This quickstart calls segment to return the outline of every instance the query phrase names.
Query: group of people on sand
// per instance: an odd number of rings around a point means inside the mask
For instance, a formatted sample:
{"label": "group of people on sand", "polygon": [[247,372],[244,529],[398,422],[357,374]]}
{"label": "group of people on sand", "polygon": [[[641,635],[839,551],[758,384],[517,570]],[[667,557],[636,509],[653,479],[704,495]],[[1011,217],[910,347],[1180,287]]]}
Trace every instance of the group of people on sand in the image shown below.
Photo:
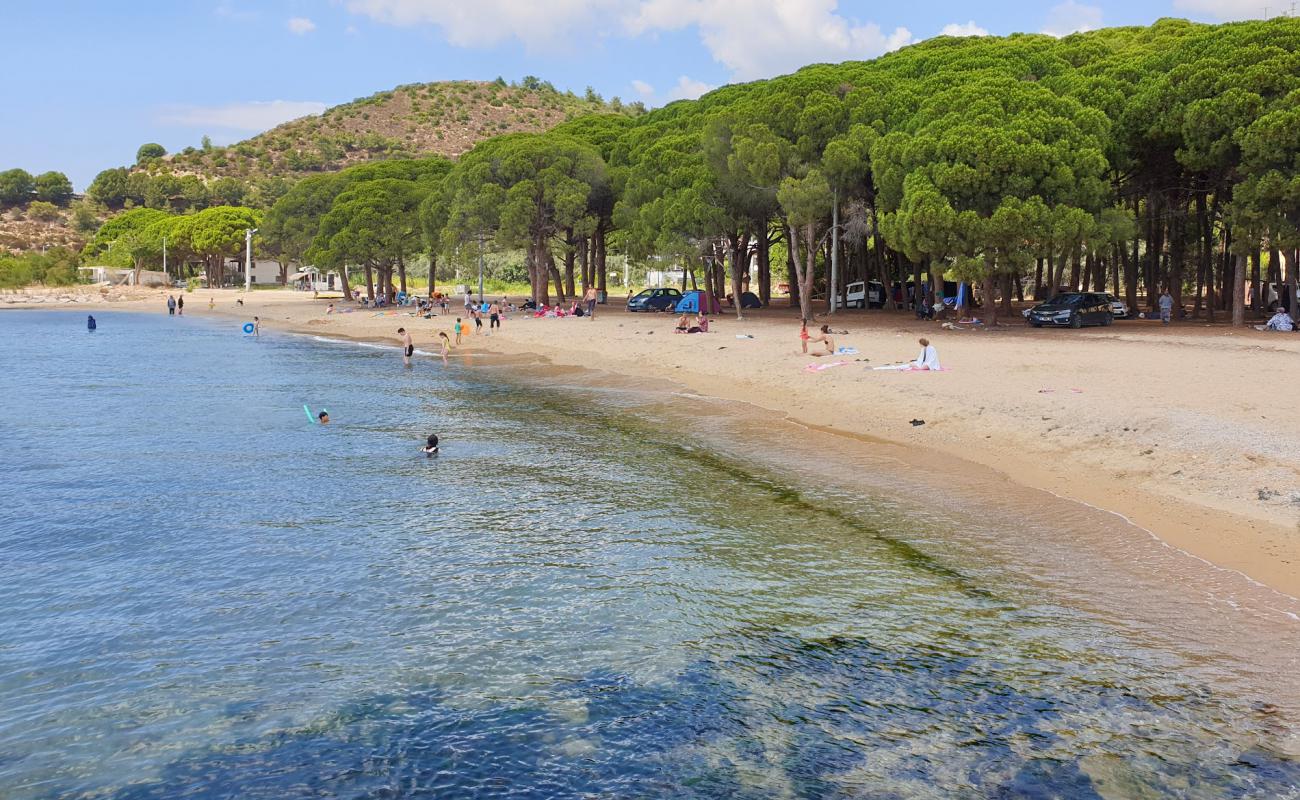
{"label": "group of people on sand", "polygon": [[597,297],[597,290],[592,287],[587,289],[581,301],[575,297],[567,307],[559,301],[553,305],[544,304],[538,305],[530,301],[525,303],[522,309],[533,311],[533,318],[548,318],[585,317],[594,320]]}
{"label": "group of people on sand", "polygon": [[702,313],[696,314],[692,316],[688,313],[682,313],[679,317],[676,324],[675,333],[691,334],[708,332],[710,323],[706,314]]}
{"label": "group of people on sand", "polygon": [[[821,325],[816,333],[809,333],[806,320],[801,326],[799,335],[803,354],[819,357],[838,354],[833,331],[828,324]],[[918,340],[922,350],[915,360],[907,362],[874,367],[878,370],[907,370],[942,371],[937,351],[927,338],[923,337]],[[809,345],[822,345],[826,352],[820,352],[815,348],[810,352]]]}

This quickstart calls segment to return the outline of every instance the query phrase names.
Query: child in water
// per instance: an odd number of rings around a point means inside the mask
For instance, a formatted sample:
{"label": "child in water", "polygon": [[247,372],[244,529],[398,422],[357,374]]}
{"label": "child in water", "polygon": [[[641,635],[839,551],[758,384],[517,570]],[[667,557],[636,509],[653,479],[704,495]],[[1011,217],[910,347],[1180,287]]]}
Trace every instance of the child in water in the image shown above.
{"label": "child in water", "polygon": [[433,455],[438,454],[438,436],[432,434],[427,437],[426,444],[421,450],[425,455],[430,457]]}

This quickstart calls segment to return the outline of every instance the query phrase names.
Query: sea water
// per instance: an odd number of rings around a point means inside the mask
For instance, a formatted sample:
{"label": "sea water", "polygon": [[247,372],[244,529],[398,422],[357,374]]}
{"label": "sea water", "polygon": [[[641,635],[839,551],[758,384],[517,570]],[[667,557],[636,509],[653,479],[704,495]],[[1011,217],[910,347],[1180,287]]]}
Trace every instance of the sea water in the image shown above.
{"label": "sea water", "polygon": [[[406,370],[396,350],[284,335],[243,336],[237,323],[105,312],[91,334],[81,313],[0,313],[0,798],[799,797],[1267,798],[1300,796],[1300,766],[1287,753],[1293,685],[1273,670],[1295,654],[1294,605],[1236,577],[1182,565],[1139,531],[1114,532],[1135,549],[1112,568],[1094,569],[1072,549],[1110,523],[1077,517],[1077,538],[1038,502],[1008,513],[1005,495],[950,483],[944,504],[903,464],[846,447],[842,457],[801,451],[802,436],[663,384],[615,385],[586,374],[490,358],[419,358]],[[418,452],[429,432],[443,440],[435,459]],[[303,408],[330,411],[329,426],[311,423]]]}

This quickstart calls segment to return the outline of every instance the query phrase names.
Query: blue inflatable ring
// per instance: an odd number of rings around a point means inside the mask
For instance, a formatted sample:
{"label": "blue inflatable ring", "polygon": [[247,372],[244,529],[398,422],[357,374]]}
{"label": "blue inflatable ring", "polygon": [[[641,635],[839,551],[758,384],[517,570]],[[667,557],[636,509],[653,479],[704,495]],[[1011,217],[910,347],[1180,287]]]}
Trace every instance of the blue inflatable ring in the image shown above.
{"label": "blue inflatable ring", "polygon": [[251,334],[255,331],[254,323],[248,322],[243,325],[242,329],[245,334]]}

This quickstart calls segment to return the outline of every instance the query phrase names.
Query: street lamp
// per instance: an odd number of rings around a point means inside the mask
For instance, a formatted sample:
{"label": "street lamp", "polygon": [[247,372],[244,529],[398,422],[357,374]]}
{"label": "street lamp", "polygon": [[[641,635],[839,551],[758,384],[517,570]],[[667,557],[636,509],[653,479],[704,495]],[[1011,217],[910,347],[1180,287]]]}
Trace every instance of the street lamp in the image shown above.
{"label": "street lamp", "polygon": [[245,274],[245,292],[251,291],[251,268],[252,263],[251,254],[252,235],[260,229],[246,229],[245,233],[246,245]]}

